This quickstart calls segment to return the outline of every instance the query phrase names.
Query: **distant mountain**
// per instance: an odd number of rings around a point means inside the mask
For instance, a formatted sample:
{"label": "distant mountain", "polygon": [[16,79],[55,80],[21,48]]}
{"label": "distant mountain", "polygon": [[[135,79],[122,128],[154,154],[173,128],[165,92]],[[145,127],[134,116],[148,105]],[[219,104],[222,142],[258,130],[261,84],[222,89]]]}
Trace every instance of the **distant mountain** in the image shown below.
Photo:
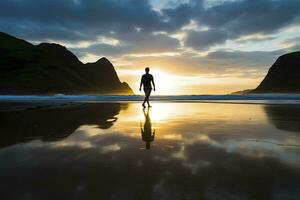
{"label": "distant mountain", "polygon": [[287,54],[286,54],[279,57],[269,70],[266,76],[257,88],[251,91],[251,93],[300,93],[300,52],[295,52]]}
{"label": "distant mountain", "polygon": [[238,94],[243,95],[241,94],[262,93],[300,93],[300,52],[294,52],[292,53],[286,54],[279,57],[269,70],[266,76],[256,89],[248,89],[231,93],[232,94]]}
{"label": "distant mountain", "polygon": [[0,94],[53,94],[57,93],[72,94],[133,94],[133,92],[127,83],[120,81],[112,64],[105,58],[100,58],[97,62],[84,64],[71,52],[61,45],[57,44],[42,43],[38,45],[33,45],[23,40],[16,38],[4,33],[0,32]]}
{"label": "distant mountain", "polygon": [[241,95],[246,94],[252,91],[252,89],[247,89],[245,90],[233,92],[230,94],[235,95]]}

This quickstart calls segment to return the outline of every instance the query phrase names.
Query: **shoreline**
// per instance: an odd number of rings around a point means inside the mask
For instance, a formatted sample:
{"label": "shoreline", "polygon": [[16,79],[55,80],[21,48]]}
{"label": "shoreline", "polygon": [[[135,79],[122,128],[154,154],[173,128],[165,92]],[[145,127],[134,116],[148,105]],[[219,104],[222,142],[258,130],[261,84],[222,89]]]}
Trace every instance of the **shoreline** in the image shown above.
{"label": "shoreline", "polygon": [[[97,104],[114,103],[118,104],[127,103],[141,103],[141,100],[109,100],[89,101],[85,101],[79,100],[75,101],[67,100],[0,100],[0,112],[20,111],[33,110],[53,109],[62,108],[60,109],[81,106],[92,104]],[[156,104],[157,103],[186,103],[217,104],[231,104],[254,105],[264,105],[269,106],[267,105],[278,106],[300,106],[300,102],[285,102],[287,101],[276,102],[276,100],[272,102],[260,102],[257,100],[250,100],[246,101],[236,100],[152,100],[152,103]]]}

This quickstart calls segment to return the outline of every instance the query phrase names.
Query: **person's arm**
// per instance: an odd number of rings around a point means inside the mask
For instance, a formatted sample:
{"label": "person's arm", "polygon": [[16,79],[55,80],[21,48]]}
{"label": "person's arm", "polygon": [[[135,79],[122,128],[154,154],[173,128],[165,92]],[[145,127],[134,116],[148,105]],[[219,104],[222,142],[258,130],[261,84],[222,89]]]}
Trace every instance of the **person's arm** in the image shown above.
{"label": "person's arm", "polygon": [[156,90],[154,80],[153,75],[152,77],[152,81],[154,92]]}
{"label": "person's arm", "polygon": [[143,79],[143,77],[141,77],[140,85],[139,90],[140,92],[141,90]]}

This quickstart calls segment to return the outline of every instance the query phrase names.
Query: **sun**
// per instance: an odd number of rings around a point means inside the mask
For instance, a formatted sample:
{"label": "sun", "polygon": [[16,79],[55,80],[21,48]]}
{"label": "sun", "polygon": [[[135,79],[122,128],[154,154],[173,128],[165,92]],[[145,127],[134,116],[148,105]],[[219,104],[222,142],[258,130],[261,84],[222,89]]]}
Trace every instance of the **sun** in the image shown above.
{"label": "sun", "polygon": [[179,88],[177,84],[176,77],[166,72],[165,72],[158,70],[153,70],[154,81],[156,86],[156,90],[154,94],[155,95],[166,95],[173,94],[177,92]]}
{"label": "sun", "polygon": [[[156,88],[156,91],[152,91],[151,95],[172,95],[182,93],[181,89],[182,89],[186,80],[179,76],[172,73],[173,72],[165,71],[161,71],[162,67],[155,66],[151,66],[150,69],[150,74],[152,74],[153,75]],[[138,89],[140,85],[141,76],[146,72],[143,70],[120,70],[117,72],[119,72],[123,80],[129,83],[136,94],[140,95],[144,95],[143,91],[139,91]]]}

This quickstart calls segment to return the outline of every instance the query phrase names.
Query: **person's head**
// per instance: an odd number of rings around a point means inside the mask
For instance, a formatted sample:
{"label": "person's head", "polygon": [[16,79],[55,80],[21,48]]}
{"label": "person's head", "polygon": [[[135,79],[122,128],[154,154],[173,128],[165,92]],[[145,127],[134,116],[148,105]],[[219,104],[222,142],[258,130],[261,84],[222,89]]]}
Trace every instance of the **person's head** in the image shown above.
{"label": "person's head", "polygon": [[146,73],[149,73],[150,70],[149,67],[146,67],[145,70]]}

